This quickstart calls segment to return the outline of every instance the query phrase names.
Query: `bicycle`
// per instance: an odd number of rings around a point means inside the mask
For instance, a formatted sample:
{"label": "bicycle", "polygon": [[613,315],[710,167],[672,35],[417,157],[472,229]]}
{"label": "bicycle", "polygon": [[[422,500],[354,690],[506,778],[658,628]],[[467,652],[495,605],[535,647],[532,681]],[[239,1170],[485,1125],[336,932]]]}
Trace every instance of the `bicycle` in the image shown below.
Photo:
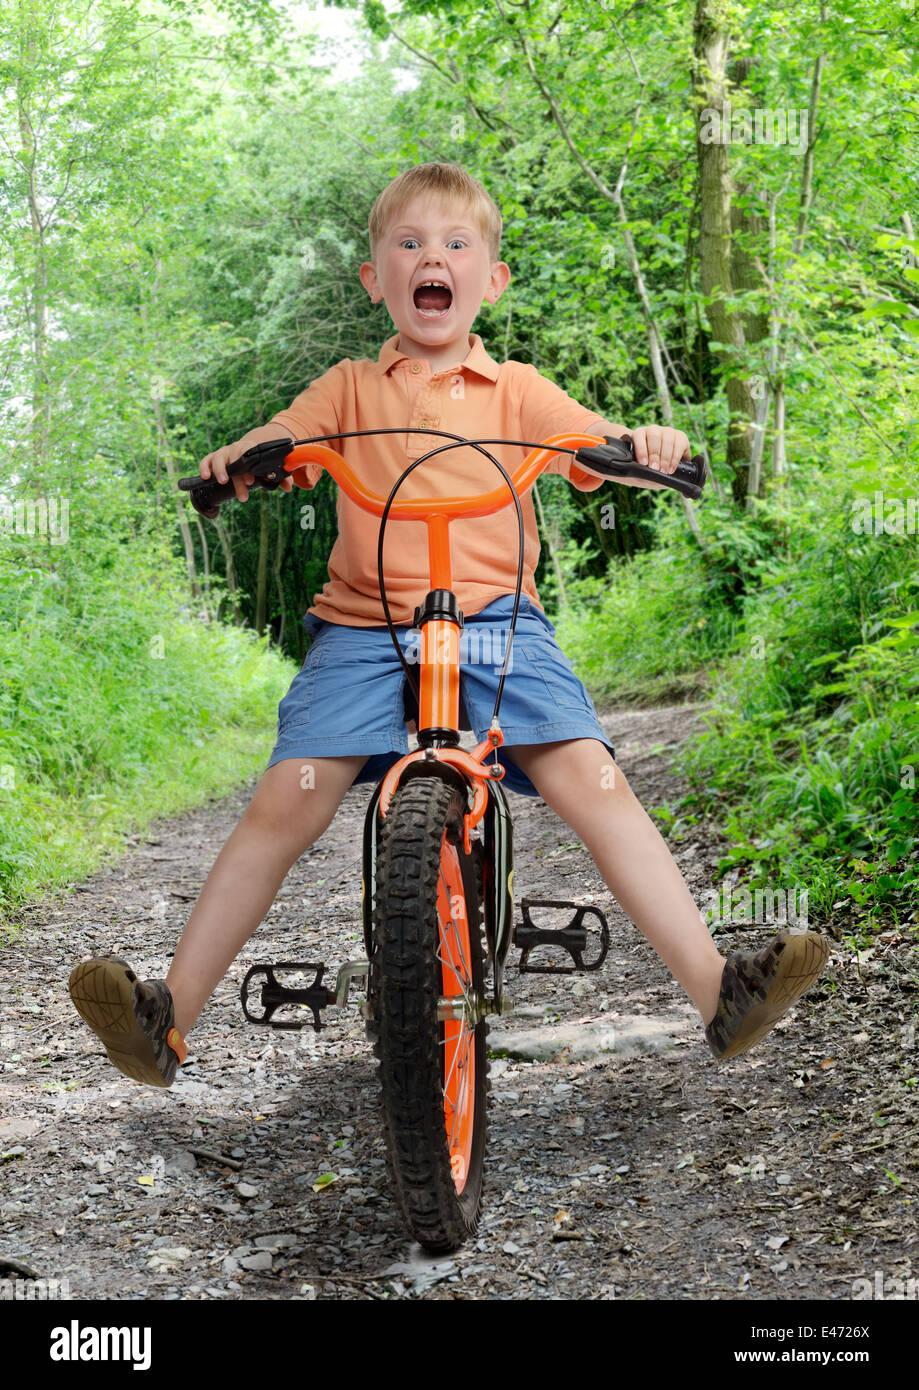
{"label": "bicycle", "polygon": [[[511,944],[520,948],[519,970],[555,973],[600,969],[610,941],[606,919],[598,909],[566,902],[521,900],[523,922],[514,927],[512,824],[496,750],[504,743],[498,716],[517,617],[523,578],[524,528],[520,499],[559,452],[610,478],[647,478],[696,499],[702,492],[706,467],[700,454],[668,476],[635,462],[630,439],[570,434],[540,442],[490,439],[471,440],[440,430],[412,430],[450,439],[407,465],[385,500],[365,487],[344,458],[322,441],[407,430],[385,429],[261,443],[230,466],[228,475],[251,473],[257,486],[276,489],[286,475],[306,488],[305,464],[320,463],[353,501],[381,519],[377,554],[380,594],[386,622],[415,699],[418,744],[386,773],[370,798],[363,826],[362,915],[366,959],[341,965],[333,990],[323,984],[324,962],[285,962],[251,967],[240,992],[248,1021],[282,1029],[300,1029],[304,1021],[272,1017],[285,1004],[309,1008],[316,1031],[322,1029],[321,1010],[346,1005],[351,986],[364,985],[366,996],[360,1007],[379,1064],[388,1168],[399,1208],[409,1234],[432,1253],[455,1250],[477,1230],[481,1211],[487,1134],[487,1017],[512,1012],[503,984]],[[514,501],[519,543],[515,600],[491,724],[486,738],[470,753],[460,748],[460,633],[464,621],[451,586],[449,523],[455,518],[488,515]],[[420,629],[419,679],[408,665],[398,641],[386,596],[382,553],[388,519],[425,521],[429,537],[430,588],[414,615],[413,629]],[[398,490],[416,467],[451,448],[476,447],[499,469],[505,484],[479,496],[395,501]],[[191,478],[178,480],[198,512],[213,519],[235,492],[232,485]],[[529,916],[532,908],[575,909],[574,918],[561,930],[540,929]],[[532,450],[511,476],[484,445],[513,444]],[[538,946],[560,946],[571,956],[574,966],[530,966],[529,953]],[[282,971],[316,971],[308,989],[285,987],[276,977]],[[590,936],[584,922],[589,914],[600,922],[597,958],[584,962]],[[260,1016],[250,1012],[250,989],[261,976]]]}

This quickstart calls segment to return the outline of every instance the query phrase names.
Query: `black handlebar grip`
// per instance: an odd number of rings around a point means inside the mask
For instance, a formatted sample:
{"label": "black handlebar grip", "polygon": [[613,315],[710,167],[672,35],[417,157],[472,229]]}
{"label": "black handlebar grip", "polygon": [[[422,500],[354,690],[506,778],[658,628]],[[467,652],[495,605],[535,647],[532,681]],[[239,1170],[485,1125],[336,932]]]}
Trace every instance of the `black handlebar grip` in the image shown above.
{"label": "black handlebar grip", "polygon": [[220,508],[225,502],[237,496],[232,482],[221,484],[202,480],[200,486],[194,486],[189,489],[189,498],[195,510],[200,514],[208,518],[213,519],[219,515]]}
{"label": "black handlebar grip", "polygon": [[[200,514],[211,519],[216,518],[222,505],[226,502],[235,499],[236,492],[231,480],[224,484],[213,481],[200,480],[200,484],[195,484],[194,479],[179,479],[178,483],[179,487],[189,492],[192,505]],[[252,483],[248,485],[250,492],[257,488],[276,490],[282,481],[281,476],[261,477],[255,475]],[[246,471],[237,465],[229,466],[228,472],[230,476]]]}
{"label": "black handlebar grip", "polygon": [[[221,506],[226,502],[235,499],[236,493],[232,481],[222,484],[214,482],[209,483],[202,480],[201,486],[190,488],[190,499],[194,508],[201,514],[212,519],[217,517]],[[249,487],[250,492],[257,488],[275,490],[280,486],[281,478],[263,478],[256,475]]]}
{"label": "black handlebar grip", "polygon": [[704,455],[699,454],[694,456],[689,460],[681,460],[673,476],[678,477],[693,485],[698,486],[704,485],[706,474],[706,467]]}
{"label": "black handlebar grip", "polygon": [[[254,480],[249,486],[249,490],[260,487],[269,490],[277,489],[285,476],[282,463],[293,446],[290,435],[281,439],[263,442],[249,449],[227,468],[228,479],[252,471]],[[192,505],[200,514],[212,519],[217,516],[223,503],[236,497],[235,488],[230,480],[225,484],[192,476],[178,479],[177,484],[180,490],[189,492]]]}

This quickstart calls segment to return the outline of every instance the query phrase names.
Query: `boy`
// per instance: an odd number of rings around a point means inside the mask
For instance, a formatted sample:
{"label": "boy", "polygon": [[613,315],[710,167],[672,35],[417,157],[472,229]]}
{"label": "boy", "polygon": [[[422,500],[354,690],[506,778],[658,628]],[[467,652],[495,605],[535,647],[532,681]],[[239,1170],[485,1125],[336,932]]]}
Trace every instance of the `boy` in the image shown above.
{"label": "boy", "polygon": [[[107,956],[84,962],[69,977],[72,1000],[123,1074],[150,1085],[169,1086],[186,1054],[185,1040],[206,1000],[265,915],[291,866],[324,832],[353,781],[376,781],[408,748],[404,725],[403,674],[386,627],[377,584],[377,520],[338,493],[339,534],[329,560],[329,580],[304,621],[316,639],[279,710],[279,741],[251,802],[215,863],[179,942],[166,981],[140,982],[125,961]],[[227,466],[258,441],[393,426],[405,432],[335,442],[375,492],[385,495],[404,466],[438,441],[411,429],[442,428],[463,436],[537,440],[568,431],[620,437],[628,431],[585,410],[528,364],[493,362],[470,329],[484,299],[494,304],[510,281],[509,267],[499,260],[501,213],[483,187],[456,165],[428,164],[404,172],[378,196],[369,219],[371,258],[359,276],[373,303],[384,302],[399,333],[386,341],[377,361],[343,359],[269,422],[201,461],[200,476],[227,482]],[[737,1056],[758,1041],[818,976],[829,951],[819,934],[781,932],[759,951],[720,956],[667,846],[617,768],[613,778],[603,775],[614,755],[586,692],[555,641],[532,581],[540,547],[530,493],[522,501],[526,530],[523,592],[501,712],[506,786],[543,799],[582,839],[610,890],[697,1007],[716,1058]],[[497,514],[451,523],[454,588],[468,624],[508,621],[518,564],[516,516],[509,506]],[[424,527],[397,521],[388,532],[387,595],[401,638],[408,640],[413,611],[430,585]],[[434,458],[409,476],[399,498],[488,491],[494,487],[494,466],[473,449],[459,448]],[[631,431],[638,461],[668,474],[691,452],[685,433],[649,425]],[[463,702],[469,723],[482,740],[490,720],[498,671],[483,664],[463,664]],[[607,481],[559,455],[549,467],[586,492]],[[492,446],[509,472],[521,459],[519,447]],[[246,501],[251,474],[232,479],[239,500]],[[313,767],[310,791],[301,787],[303,760]],[[309,464],[311,486],[322,471]]]}

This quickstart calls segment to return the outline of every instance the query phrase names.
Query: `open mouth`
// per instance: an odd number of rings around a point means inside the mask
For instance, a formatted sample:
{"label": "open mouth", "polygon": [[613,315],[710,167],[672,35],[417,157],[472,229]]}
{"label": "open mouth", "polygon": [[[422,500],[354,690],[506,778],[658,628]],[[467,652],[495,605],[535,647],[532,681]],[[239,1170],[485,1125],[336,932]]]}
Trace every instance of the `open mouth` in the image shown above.
{"label": "open mouth", "polygon": [[450,310],[452,303],[452,291],[445,285],[434,282],[421,284],[414,291],[413,299],[416,309],[421,316],[434,319],[444,317]]}

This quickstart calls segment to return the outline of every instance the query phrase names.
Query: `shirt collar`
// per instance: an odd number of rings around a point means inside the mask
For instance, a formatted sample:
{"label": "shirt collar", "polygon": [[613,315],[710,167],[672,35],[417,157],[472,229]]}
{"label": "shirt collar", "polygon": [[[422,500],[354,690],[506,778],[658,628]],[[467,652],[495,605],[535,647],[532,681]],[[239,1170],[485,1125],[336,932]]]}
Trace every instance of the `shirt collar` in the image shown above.
{"label": "shirt collar", "polygon": [[[486,351],[479,334],[469,334],[469,351],[464,361],[460,364],[463,369],[469,370],[492,381],[497,381],[499,365]],[[397,349],[399,334],[395,334],[386,341],[381,348],[378,360],[372,367],[381,375],[387,374],[401,361],[411,360],[407,354]]]}

